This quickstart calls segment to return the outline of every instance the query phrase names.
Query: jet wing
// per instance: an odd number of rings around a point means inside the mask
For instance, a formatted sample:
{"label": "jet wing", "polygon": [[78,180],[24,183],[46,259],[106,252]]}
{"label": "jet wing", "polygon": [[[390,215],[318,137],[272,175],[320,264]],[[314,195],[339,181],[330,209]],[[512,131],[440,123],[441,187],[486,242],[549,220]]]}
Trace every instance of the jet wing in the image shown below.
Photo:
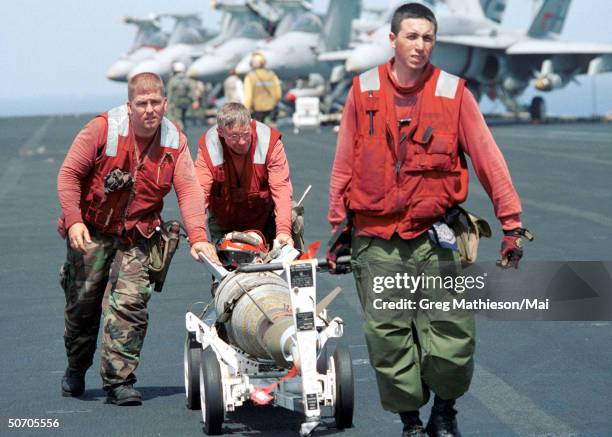
{"label": "jet wing", "polygon": [[341,50],[337,51],[332,51],[321,53],[317,58],[318,61],[345,61],[351,54],[354,50]]}
{"label": "jet wing", "polygon": [[507,53],[511,57],[516,59],[521,57],[526,58],[543,60],[546,59],[553,59],[556,65],[556,69],[567,73],[580,74],[597,74],[612,71],[612,44],[550,40],[522,41],[508,48]]}
{"label": "jet wing", "polygon": [[581,42],[574,42],[555,40],[533,40],[529,41],[522,41],[515,44],[510,47],[506,51],[508,55],[593,55],[612,54],[612,44]]}
{"label": "jet wing", "polygon": [[517,37],[512,35],[494,35],[488,34],[486,35],[450,35],[444,36],[440,35],[436,37],[436,41],[439,42],[449,44],[460,45],[469,47],[498,50],[505,50],[511,46],[516,42]]}

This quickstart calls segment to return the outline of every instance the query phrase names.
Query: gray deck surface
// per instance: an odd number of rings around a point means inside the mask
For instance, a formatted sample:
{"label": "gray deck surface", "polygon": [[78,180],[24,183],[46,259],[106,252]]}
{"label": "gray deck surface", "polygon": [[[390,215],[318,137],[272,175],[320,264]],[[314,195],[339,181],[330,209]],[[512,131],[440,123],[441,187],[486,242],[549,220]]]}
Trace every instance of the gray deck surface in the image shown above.
{"label": "gray deck surface", "polygon": [[[87,375],[87,391],[81,399],[60,397],[60,379],[66,364],[62,339],[64,295],[58,284],[57,271],[65,256],[65,244],[54,231],[59,210],[56,192],[56,173],[73,138],[89,117],[0,118],[0,333],[0,435],[31,435],[52,434],[76,436],[182,436],[203,434],[200,411],[188,411],[184,405],[182,361],[185,311],[192,302],[208,298],[209,282],[203,268],[189,258],[184,244],[175,258],[163,293],[154,295],[150,303],[150,325],[137,374],[145,403],[140,407],[122,408],[106,404],[98,372],[98,357]],[[477,363],[471,389],[458,403],[460,427],[464,436],[607,436],[612,434],[612,324],[608,322],[500,322],[478,317]],[[514,125],[493,127],[493,133],[504,153],[524,205],[523,222],[534,232],[537,241],[527,246],[526,257],[531,260],[612,260],[612,125],[598,124]],[[354,428],[342,431],[322,426],[315,435],[370,436],[392,436],[401,434],[400,418],[382,410],[360,325],[361,316],[352,276],[334,277],[319,275],[319,289],[325,292],[340,284],[344,293],[331,305],[330,313],[345,318],[345,343],[352,353],[356,381],[356,404]],[[295,192],[300,194],[309,183],[314,188],[306,202],[306,240],[327,242],[330,230],[326,222],[328,183],[335,147],[335,133],[324,127],[322,133],[307,132],[295,137],[288,128],[284,138],[290,161]],[[225,433],[236,436],[270,436],[295,435],[302,417],[278,408],[247,407],[226,417]],[[498,255],[499,227],[486,194],[473,176],[467,206],[495,223],[496,238],[481,244],[480,259],[493,260]],[[60,430],[13,430],[6,427],[8,418],[60,418]],[[163,217],[179,217],[174,194],[169,195]],[[192,153],[202,128],[188,128]],[[428,418],[428,406],[421,417]]]}

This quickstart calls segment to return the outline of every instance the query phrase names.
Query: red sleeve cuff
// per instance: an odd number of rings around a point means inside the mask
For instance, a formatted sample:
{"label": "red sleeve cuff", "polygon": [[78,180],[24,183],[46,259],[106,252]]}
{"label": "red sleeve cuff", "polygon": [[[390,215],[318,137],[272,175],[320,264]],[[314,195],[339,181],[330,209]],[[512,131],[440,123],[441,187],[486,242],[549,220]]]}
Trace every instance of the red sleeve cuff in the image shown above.
{"label": "red sleeve cuff", "polygon": [[512,215],[504,217],[500,217],[499,219],[501,223],[503,231],[504,230],[511,230],[517,228],[522,227],[522,224],[519,213],[515,215]]}
{"label": "red sleeve cuff", "polygon": [[276,235],[283,233],[292,236],[291,227],[282,226],[278,226],[277,230],[276,231]]}
{"label": "red sleeve cuff", "polygon": [[78,223],[83,223],[83,219],[81,214],[80,211],[79,212],[69,213],[70,214],[65,214],[65,218],[64,220],[66,231],[68,231],[73,224]]}
{"label": "red sleeve cuff", "polygon": [[208,242],[207,236],[205,232],[197,232],[189,236],[189,241],[190,245],[192,245],[199,242]]}

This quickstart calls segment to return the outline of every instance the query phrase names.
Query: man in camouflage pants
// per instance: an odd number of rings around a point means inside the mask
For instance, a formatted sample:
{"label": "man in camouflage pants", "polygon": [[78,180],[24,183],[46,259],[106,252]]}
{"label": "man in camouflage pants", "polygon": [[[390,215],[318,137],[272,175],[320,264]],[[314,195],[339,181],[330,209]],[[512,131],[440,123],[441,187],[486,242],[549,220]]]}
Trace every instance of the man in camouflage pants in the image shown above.
{"label": "man in camouflage pants", "polygon": [[119,405],[141,405],[141,395],[133,386],[148,323],[147,304],[153,291],[149,274],[150,249],[161,224],[161,214],[164,196],[174,187],[177,194],[181,215],[191,243],[191,255],[198,261],[198,252],[205,251],[207,245],[203,194],[196,179],[185,136],[176,125],[164,117],[167,104],[161,79],[152,73],[142,73],[131,78],[128,84],[128,103],[95,117],[77,135],[60,170],[58,177],[58,194],[62,210],[57,229],[67,241],[67,259],[61,268],[60,281],[66,297],[64,338],[68,364],[61,386],[63,396],[80,396],[85,390],[85,373],[92,364],[100,325],[100,316],[104,316],[100,371],[109,402]]}
{"label": "man in camouflage pants", "polygon": [[[66,295],[65,324],[65,344],[69,361],[69,367],[75,369],[86,369],[91,366],[95,350],[101,315],[105,317],[101,355],[103,356],[101,373],[103,376],[105,388],[124,383],[135,383],[136,379],[133,372],[137,366],[148,323],[148,315],[146,305],[151,295],[152,289],[147,268],[149,261],[148,249],[143,241],[132,247],[121,243],[116,238],[93,233],[87,253],[82,254],[68,246],[67,260],[60,271],[60,279]],[[83,319],[93,321],[86,328],[84,333],[80,334]],[[100,296],[104,298],[100,304]],[[105,293],[108,285],[109,292]]]}

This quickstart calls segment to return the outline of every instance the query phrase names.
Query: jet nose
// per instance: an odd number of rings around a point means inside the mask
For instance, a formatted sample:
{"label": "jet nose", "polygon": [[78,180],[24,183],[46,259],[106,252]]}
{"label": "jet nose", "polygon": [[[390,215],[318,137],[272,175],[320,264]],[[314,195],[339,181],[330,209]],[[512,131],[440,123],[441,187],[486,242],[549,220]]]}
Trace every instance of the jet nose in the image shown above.
{"label": "jet nose", "polygon": [[225,61],[210,55],[205,55],[192,64],[187,71],[187,75],[192,78],[200,80],[205,82],[222,80],[227,76],[231,66]]}
{"label": "jet nose", "polygon": [[355,73],[365,71],[380,64],[386,63],[389,58],[393,55],[391,49],[375,44],[365,44],[356,48],[347,59],[345,63],[345,68],[347,72]]}
{"label": "jet nose", "polygon": [[128,75],[133,67],[134,67],[134,63],[129,61],[123,60],[119,60],[112,65],[108,70],[105,76],[110,80],[122,82],[126,82],[128,79]]}
{"label": "jet nose", "polygon": [[155,60],[148,60],[138,64],[134,67],[133,67],[128,76],[129,79],[137,74],[145,72],[150,72],[156,74],[161,77],[164,78],[170,75],[171,70],[171,66],[168,66],[163,63],[159,62]]}
{"label": "jet nose", "polygon": [[345,70],[348,72],[354,73],[362,71],[363,69],[361,65],[362,64],[362,60],[356,57],[351,55],[345,62]]}
{"label": "jet nose", "polygon": [[[278,56],[277,53],[268,50],[264,51],[261,51],[266,61],[265,63],[265,67],[275,71],[282,68],[286,67],[286,59],[282,56]],[[290,60],[287,64],[291,64]]]}
{"label": "jet nose", "polygon": [[251,56],[252,55],[248,54],[239,61],[235,68],[237,74],[240,75],[245,75],[249,73],[251,69],[250,64],[250,60]]}

